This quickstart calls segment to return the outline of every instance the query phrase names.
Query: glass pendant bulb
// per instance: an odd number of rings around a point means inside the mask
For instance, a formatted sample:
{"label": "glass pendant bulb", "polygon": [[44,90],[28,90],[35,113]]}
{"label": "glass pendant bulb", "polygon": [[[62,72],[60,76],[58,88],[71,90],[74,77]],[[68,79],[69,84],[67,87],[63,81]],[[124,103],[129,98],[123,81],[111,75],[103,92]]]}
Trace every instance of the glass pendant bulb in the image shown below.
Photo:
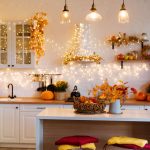
{"label": "glass pendant bulb", "polygon": [[63,10],[61,14],[61,22],[60,23],[62,24],[66,24],[71,22],[69,9],[68,8],[66,0],[65,1],[65,5]]}
{"label": "glass pendant bulb", "polygon": [[126,11],[124,0],[123,1],[123,3],[120,10],[118,15],[118,19],[119,23],[128,23],[129,21],[129,15],[127,9]]}
{"label": "glass pendant bulb", "polygon": [[90,13],[86,15],[86,20],[89,21],[98,21],[102,20],[102,16],[98,13],[96,7],[95,9],[95,5],[94,0],[93,0],[92,9],[91,7]]}

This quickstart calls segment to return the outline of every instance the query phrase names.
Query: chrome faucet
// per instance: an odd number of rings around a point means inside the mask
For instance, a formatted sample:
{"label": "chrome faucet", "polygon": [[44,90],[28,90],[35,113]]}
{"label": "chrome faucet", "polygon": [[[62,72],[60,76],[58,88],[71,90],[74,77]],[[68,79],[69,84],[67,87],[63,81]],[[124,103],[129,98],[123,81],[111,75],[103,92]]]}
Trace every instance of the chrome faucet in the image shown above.
{"label": "chrome faucet", "polygon": [[11,95],[7,96],[12,99],[16,98],[16,95],[14,95],[14,91],[13,84],[9,84],[8,87],[9,90],[10,85],[12,90]]}

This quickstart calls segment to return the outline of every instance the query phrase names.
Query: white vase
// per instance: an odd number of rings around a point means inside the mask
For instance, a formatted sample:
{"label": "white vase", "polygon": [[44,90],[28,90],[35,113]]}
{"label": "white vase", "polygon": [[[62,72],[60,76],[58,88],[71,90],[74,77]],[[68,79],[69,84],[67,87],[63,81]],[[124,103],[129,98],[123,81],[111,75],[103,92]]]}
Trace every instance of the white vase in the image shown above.
{"label": "white vase", "polygon": [[67,96],[67,93],[65,92],[56,92],[54,93],[55,95],[55,100],[66,100]]}
{"label": "white vase", "polygon": [[121,114],[122,113],[121,108],[121,106],[120,99],[116,100],[115,102],[111,103],[110,102],[109,109],[109,113],[114,114]]}

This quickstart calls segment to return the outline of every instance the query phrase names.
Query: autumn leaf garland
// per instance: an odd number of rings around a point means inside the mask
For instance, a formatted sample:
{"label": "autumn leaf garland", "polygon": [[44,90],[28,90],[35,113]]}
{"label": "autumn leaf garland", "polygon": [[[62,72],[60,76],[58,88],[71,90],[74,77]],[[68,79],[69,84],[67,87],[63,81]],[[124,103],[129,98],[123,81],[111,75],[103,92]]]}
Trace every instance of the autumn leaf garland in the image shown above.
{"label": "autumn leaf garland", "polygon": [[36,60],[37,58],[36,62],[38,65],[39,60],[43,55],[44,57],[45,51],[44,45],[45,41],[44,32],[44,28],[47,24],[48,26],[48,23],[47,14],[43,12],[39,12],[41,13],[36,13],[29,21],[30,26],[31,30],[30,46],[33,51],[34,51],[36,55]]}

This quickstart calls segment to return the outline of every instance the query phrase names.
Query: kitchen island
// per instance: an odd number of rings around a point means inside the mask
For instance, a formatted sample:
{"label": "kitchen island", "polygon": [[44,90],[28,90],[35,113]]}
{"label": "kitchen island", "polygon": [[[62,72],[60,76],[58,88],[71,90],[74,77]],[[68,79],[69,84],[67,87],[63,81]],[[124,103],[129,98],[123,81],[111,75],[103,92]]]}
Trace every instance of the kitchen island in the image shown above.
{"label": "kitchen island", "polygon": [[150,111],[148,110],[125,110],[124,109],[123,114],[115,115],[106,113],[100,114],[87,115],[83,114],[76,114],[73,109],[56,108],[52,109],[47,108],[39,114],[36,118],[36,150],[57,150],[56,146],[54,144],[56,140],[60,138],[65,136],[76,135],[87,135],[94,136],[100,139],[100,142],[97,144],[98,150],[101,150],[103,146],[106,142],[109,137],[114,136],[126,136],[142,138],[146,139],[150,141]]}

